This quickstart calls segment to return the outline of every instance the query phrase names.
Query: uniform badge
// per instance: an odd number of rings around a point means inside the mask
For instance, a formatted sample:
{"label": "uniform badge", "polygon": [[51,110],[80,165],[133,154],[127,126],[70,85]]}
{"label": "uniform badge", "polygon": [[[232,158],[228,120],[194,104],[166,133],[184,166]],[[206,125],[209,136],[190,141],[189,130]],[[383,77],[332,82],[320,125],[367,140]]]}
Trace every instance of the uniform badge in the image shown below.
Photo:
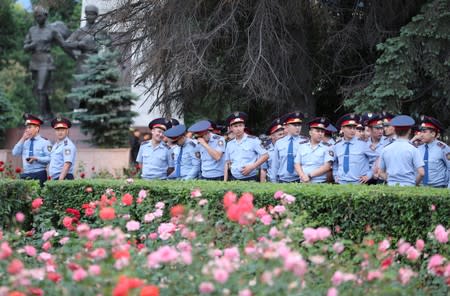
{"label": "uniform badge", "polygon": [[53,146],[49,145],[47,147],[48,152],[51,152],[52,151],[52,147]]}
{"label": "uniform badge", "polygon": [[175,153],[172,153],[171,155],[173,160],[175,160]]}
{"label": "uniform badge", "polygon": [[219,146],[223,146],[224,144],[225,143],[221,140],[219,140],[218,143]]}
{"label": "uniform badge", "polygon": [[332,157],[334,157],[334,152],[331,150],[329,150],[329,155]]}
{"label": "uniform badge", "polygon": [[200,159],[201,155],[200,152],[195,152],[195,157],[199,159]]}
{"label": "uniform badge", "polygon": [[446,154],[447,161],[448,159],[450,162],[450,152]]}
{"label": "uniform badge", "polygon": [[71,150],[69,149],[65,149],[64,152],[65,155],[70,155],[71,154]]}

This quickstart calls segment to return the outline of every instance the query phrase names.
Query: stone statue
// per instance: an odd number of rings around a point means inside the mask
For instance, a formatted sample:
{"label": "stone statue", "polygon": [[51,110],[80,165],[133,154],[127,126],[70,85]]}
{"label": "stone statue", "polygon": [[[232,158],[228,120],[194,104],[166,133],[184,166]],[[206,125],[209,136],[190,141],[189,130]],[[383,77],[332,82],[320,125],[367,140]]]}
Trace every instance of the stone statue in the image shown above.
{"label": "stone statue", "polygon": [[[85,8],[86,25],[73,32],[67,40],[66,38],[66,45],[72,52],[72,56],[76,61],[76,74],[85,73],[84,68],[85,61],[90,55],[98,53],[101,47],[109,45],[110,39],[108,35],[100,26],[96,21],[98,17],[98,8],[94,5],[87,5]],[[78,108],[85,108],[85,102],[80,102],[78,107],[78,102],[74,102],[68,101],[69,108],[73,109]],[[73,87],[81,86],[81,83],[75,80]]]}
{"label": "stone statue", "polygon": [[51,49],[54,44],[61,46],[66,51],[64,39],[59,30],[66,28],[64,24],[60,22],[54,26],[47,24],[48,11],[39,5],[34,8],[34,17],[37,24],[29,29],[24,42],[24,50],[31,52],[31,58],[29,67],[32,74],[33,86],[33,92],[38,101],[40,114],[45,119],[49,119],[53,117],[50,104],[49,97],[51,91],[51,87],[50,83],[51,79],[51,73],[55,68],[52,56],[51,55]]}

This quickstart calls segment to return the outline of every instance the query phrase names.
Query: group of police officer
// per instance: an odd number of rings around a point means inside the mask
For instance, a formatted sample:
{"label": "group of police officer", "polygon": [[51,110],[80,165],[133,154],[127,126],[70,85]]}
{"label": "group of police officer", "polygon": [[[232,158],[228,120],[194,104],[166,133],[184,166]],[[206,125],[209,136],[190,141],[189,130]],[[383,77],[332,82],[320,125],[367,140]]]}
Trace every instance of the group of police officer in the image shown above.
{"label": "group of police officer", "polygon": [[12,150],[13,156],[22,156],[23,168],[23,172],[20,177],[23,179],[31,179],[40,180],[41,187],[47,179],[60,180],[70,180],[74,179],[73,174],[77,149],[68,136],[69,130],[71,126],[70,120],[63,118],[56,118],[51,121],[51,126],[54,127],[56,140],[53,146],[50,141],[39,134],[40,126],[44,123],[39,117],[29,114],[25,114],[24,117],[26,127],[22,136]]}
{"label": "group of police officer", "polygon": [[[314,183],[334,182],[340,184],[373,184],[386,183],[390,185],[410,186],[421,185],[444,188],[450,187],[450,149],[446,144],[438,140],[443,131],[442,125],[434,118],[426,116],[422,117],[415,135],[411,135],[415,121],[410,116],[400,115],[367,113],[363,116],[348,114],[341,117],[336,124],[340,131],[341,139],[336,142],[329,135],[338,131],[327,118],[317,117],[307,123],[309,130],[309,138],[300,135],[304,117],[301,112],[292,112],[274,120],[266,132],[271,139],[266,143],[262,143],[260,139],[247,133],[245,124],[249,116],[243,112],[234,112],[227,117],[226,123],[233,138],[227,142],[222,135],[214,133],[214,126],[211,121],[205,120],[197,122],[190,127],[178,124],[174,126],[166,118],[156,118],[149,123],[152,139],[141,144],[136,161],[142,166],[142,179],[179,179],[232,180],[289,183],[293,182]],[[357,135],[360,128],[366,129],[365,137]]]}
{"label": "group of police officer", "polygon": [[[141,166],[141,178],[146,179],[171,179],[186,180],[190,179],[254,181],[288,183],[294,182],[311,183],[368,184],[386,183],[390,185],[410,186],[421,185],[450,189],[450,148],[438,139],[444,130],[441,123],[434,118],[423,115],[414,135],[410,135],[416,122],[410,116],[402,115],[367,113],[362,116],[347,113],[336,122],[336,129],[326,117],[318,117],[308,121],[309,137],[301,136],[301,130],[304,118],[302,112],[292,112],[274,120],[266,131],[270,139],[264,144],[259,138],[247,133],[245,124],[248,118],[245,112],[234,112],[225,119],[232,138],[227,141],[214,127],[213,122],[204,119],[187,128],[178,122],[164,118],[156,118],[149,123],[151,139],[141,144],[136,160]],[[13,155],[22,155],[24,171],[20,178],[29,179],[39,179],[42,185],[47,179],[47,165],[50,178],[54,180],[72,180],[77,148],[67,135],[72,123],[67,118],[55,118],[50,125],[55,129],[56,141],[53,145],[38,133],[43,122],[38,117],[28,114],[24,116],[26,128],[22,137],[13,149]],[[340,130],[340,139],[335,142],[332,136],[336,131]]]}

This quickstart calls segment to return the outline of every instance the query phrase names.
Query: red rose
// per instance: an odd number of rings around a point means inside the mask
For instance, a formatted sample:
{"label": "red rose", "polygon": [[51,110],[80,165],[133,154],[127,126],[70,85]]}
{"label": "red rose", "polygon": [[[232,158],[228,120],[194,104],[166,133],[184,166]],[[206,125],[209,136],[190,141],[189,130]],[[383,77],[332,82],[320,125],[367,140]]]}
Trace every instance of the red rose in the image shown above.
{"label": "red rose", "polygon": [[114,208],[108,207],[104,207],[106,208],[101,209],[99,213],[100,218],[103,220],[113,220],[115,217],[115,212]]}
{"label": "red rose", "polygon": [[81,173],[80,174],[80,178],[84,179],[85,177],[85,173],[83,172]]}
{"label": "red rose", "polygon": [[2,161],[0,161],[0,166],[3,166],[4,164],[4,162]]}
{"label": "red rose", "polygon": [[22,172],[22,169],[20,167],[16,167],[15,172],[18,174]]}
{"label": "red rose", "polygon": [[43,199],[41,198],[36,198],[36,199],[32,201],[32,209],[38,209],[42,206],[43,202]]}
{"label": "red rose", "polygon": [[59,273],[53,272],[48,272],[47,274],[47,278],[52,281],[55,282],[55,283],[60,281],[61,279],[61,275],[57,274]]}
{"label": "red rose", "polygon": [[2,165],[0,168],[0,172],[3,172],[4,171],[4,167]]}
{"label": "red rose", "polygon": [[175,206],[171,208],[170,212],[172,217],[176,217],[180,216],[184,213],[184,209],[183,205],[175,205]]}
{"label": "red rose", "polygon": [[66,211],[67,214],[70,214],[77,218],[77,220],[79,220],[81,216],[80,212],[78,210],[71,208],[67,208]]}
{"label": "red rose", "polygon": [[24,266],[22,262],[18,259],[13,259],[10,264],[9,264],[7,269],[8,273],[13,274],[13,275],[16,274],[20,273],[23,269]]}
{"label": "red rose", "polygon": [[133,196],[131,194],[127,193],[122,196],[122,203],[127,206],[130,206],[133,202]]}
{"label": "red rose", "polygon": [[145,286],[141,289],[140,296],[158,296],[160,295],[159,288],[156,286],[152,285],[148,285],[146,286]]}

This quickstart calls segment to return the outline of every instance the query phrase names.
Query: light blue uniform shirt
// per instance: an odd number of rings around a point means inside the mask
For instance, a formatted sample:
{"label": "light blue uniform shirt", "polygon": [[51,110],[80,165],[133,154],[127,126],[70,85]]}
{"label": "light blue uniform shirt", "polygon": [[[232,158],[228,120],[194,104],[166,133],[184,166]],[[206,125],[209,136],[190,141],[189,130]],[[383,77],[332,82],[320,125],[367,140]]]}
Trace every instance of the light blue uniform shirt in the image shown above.
{"label": "light blue uniform shirt", "polygon": [[71,166],[67,174],[73,174],[74,170],[76,154],[77,150],[75,146],[71,140],[67,137],[61,141],[54,144],[50,156],[49,173],[50,177],[54,180],[58,179],[65,163],[70,161]]}
{"label": "light blue uniform shirt", "polygon": [[142,173],[141,175],[143,179],[167,179],[167,171],[169,167],[174,167],[173,163],[172,158],[169,147],[162,141],[155,147],[152,146],[152,142],[151,140],[141,144],[136,161],[137,162],[142,164]]}
{"label": "light blue uniform shirt", "polygon": [[[373,174],[371,170],[371,166],[379,156],[377,152],[370,149],[369,144],[355,137],[349,141],[342,140],[337,142],[333,147],[334,160],[333,165],[333,174],[336,182],[342,184],[352,183],[355,184],[359,184],[359,178],[362,176],[366,176],[370,179]],[[347,141],[349,144],[349,169],[347,173],[344,172],[344,158]]]}
{"label": "light blue uniform shirt", "polygon": [[417,169],[424,166],[423,158],[420,154],[419,150],[405,139],[396,139],[395,141],[385,147],[382,152],[380,158],[380,168],[387,173],[387,181],[388,185],[393,186],[397,185],[404,186],[415,186],[416,182],[416,175]]}
{"label": "light blue uniform shirt", "polygon": [[261,165],[261,168],[267,171],[267,181],[269,181],[273,180],[275,175],[273,171],[272,161],[274,156],[274,145],[271,141],[265,148],[267,151],[269,156],[268,160]]}
{"label": "light blue uniform shirt", "polygon": [[287,171],[288,151],[291,137],[293,140],[293,154],[294,162],[300,144],[308,142],[308,139],[302,136],[295,136],[287,135],[280,139],[275,143],[272,164],[272,170],[276,177],[270,181],[275,182],[281,181],[286,182],[290,182],[295,181],[299,179],[299,177],[295,171],[292,174]]}
{"label": "light blue uniform shirt", "polygon": [[[444,143],[435,139],[434,141],[428,144],[428,185],[430,186],[437,187],[448,186],[449,182],[450,174],[450,148]],[[426,148],[424,143],[418,147],[422,160],[424,157]]]}
{"label": "light blue uniform shirt", "polygon": [[261,142],[257,137],[244,134],[243,138],[239,142],[235,139],[229,141],[226,147],[225,154],[225,161],[231,162],[231,173],[235,179],[240,179],[252,177],[257,175],[257,171],[256,169],[250,172],[250,174],[246,176],[242,175],[241,171],[244,166],[255,163],[260,157],[268,152],[262,147]]}
{"label": "light blue uniform shirt", "polygon": [[[175,169],[168,178],[171,179],[180,179],[185,180],[198,178],[200,169],[200,154],[198,151],[197,145],[187,137],[182,147],[183,148],[181,156],[180,163],[178,163],[178,159],[181,150],[181,146],[177,145],[171,148],[171,157],[174,164]],[[179,166],[180,177],[176,176],[177,171]]]}
{"label": "light blue uniform shirt", "polygon": [[[300,144],[295,157],[295,162],[301,165],[302,169],[305,174],[309,174],[313,171],[319,168],[328,162],[333,162],[334,158],[334,153],[330,144],[320,143],[313,148],[310,141],[306,143]],[[321,183],[326,182],[327,178],[327,173],[319,176],[312,177],[311,182],[313,183]]]}
{"label": "light blue uniform shirt", "polygon": [[44,138],[39,135],[34,137],[33,150],[33,156],[37,158],[37,161],[33,161],[30,165],[26,160],[30,155],[30,151],[31,139],[28,139],[21,143],[20,141],[15,145],[12,151],[12,155],[17,156],[22,156],[23,170],[24,173],[33,173],[41,171],[46,170],[47,165],[50,161],[50,154],[52,147],[50,141]]}
{"label": "light blue uniform shirt", "polygon": [[225,150],[225,141],[224,137],[210,133],[210,138],[208,144],[211,148],[215,150],[223,153],[221,158],[219,160],[215,160],[208,152],[205,147],[200,144],[197,145],[201,160],[201,176],[205,178],[212,178],[223,177],[224,173],[225,158],[224,154]]}

